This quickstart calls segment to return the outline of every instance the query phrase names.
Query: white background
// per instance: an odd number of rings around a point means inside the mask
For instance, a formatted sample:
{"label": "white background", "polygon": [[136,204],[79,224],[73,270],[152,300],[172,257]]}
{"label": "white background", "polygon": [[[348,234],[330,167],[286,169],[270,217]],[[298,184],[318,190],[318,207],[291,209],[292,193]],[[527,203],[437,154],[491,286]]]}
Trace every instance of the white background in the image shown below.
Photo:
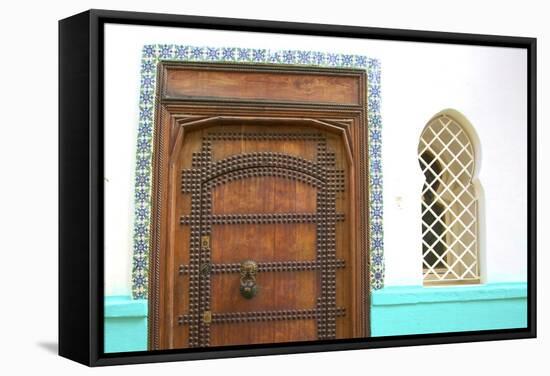
{"label": "white background", "polygon": [[233,46],[276,50],[293,49],[364,55],[380,59],[382,68],[382,153],[384,184],[384,225],[386,285],[422,285],[421,191],[424,180],[417,158],[419,137],[430,118],[442,110],[452,108],[459,110],[473,125],[475,137],[476,170],[475,179],[481,186],[487,200],[480,199],[480,254],[483,282],[522,282],[526,280],[527,240],[526,214],[527,116],[527,61],[525,49],[334,38],[252,33],[110,24],[105,31],[105,295],[129,295],[131,291],[131,267],[132,251],[135,149],[140,79],[140,58],[143,44],[191,44],[216,47]]}
{"label": "white background", "polygon": [[[37,373],[78,375],[83,374],[147,374],[156,373],[200,375],[221,374],[227,375],[249,373],[272,375],[304,373],[331,374],[354,371],[363,374],[426,374],[433,370],[449,375],[480,374],[514,375],[521,374],[544,374],[548,372],[548,304],[546,288],[549,284],[548,273],[542,273],[547,262],[549,201],[542,193],[547,190],[549,174],[543,168],[549,154],[542,147],[550,144],[549,134],[543,127],[546,121],[544,103],[548,103],[549,76],[546,72],[550,32],[547,23],[548,10],[543,8],[544,2],[464,1],[458,2],[422,1],[348,2],[303,4],[296,1],[258,2],[201,0],[195,3],[135,1],[82,1],[77,4],[14,2],[2,9],[0,62],[1,80],[2,135],[0,139],[0,158],[3,175],[0,195],[2,248],[2,267],[0,273],[2,304],[0,320],[0,372],[7,375]],[[133,366],[123,366],[91,370],[56,356],[57,328],[57,27],[56,21],[90,7],[175,13],[401,28],[539,37],[538,73],[539,93],[538,103],[539,143],[539,271],[539,339],[529,340],[340,352]]]}

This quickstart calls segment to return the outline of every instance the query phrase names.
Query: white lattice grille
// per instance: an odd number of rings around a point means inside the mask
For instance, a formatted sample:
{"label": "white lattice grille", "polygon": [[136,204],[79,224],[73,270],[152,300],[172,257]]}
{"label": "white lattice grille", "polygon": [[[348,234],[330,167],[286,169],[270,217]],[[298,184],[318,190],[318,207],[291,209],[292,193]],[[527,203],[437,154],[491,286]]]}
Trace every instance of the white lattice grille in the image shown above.
{"label": "white lattice grille", "polygon": [[428,284],[468,282],[474,283],[479,281],[478,247],[478,202],[474,187],[471,183],[474,171],[474,149],[470,139],[459,124],[448,116],[444,115],[432,120],[426,127],[421,136],[418,152],[420,165],[425,177],[425,182],[422,193],[422,230],[424,282]]}

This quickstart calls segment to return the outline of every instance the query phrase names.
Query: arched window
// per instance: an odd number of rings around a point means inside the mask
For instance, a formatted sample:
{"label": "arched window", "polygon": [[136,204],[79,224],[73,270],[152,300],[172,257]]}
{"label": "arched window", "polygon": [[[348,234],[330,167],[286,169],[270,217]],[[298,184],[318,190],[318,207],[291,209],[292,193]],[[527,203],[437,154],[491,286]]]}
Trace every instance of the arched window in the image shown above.
{"label": "arched window", "polygon": [[441,115],[431,119],[422,132],[418,149],[419,163],[425,178],[422,193],[421,213],[422,217],[423,284],[479,283],[478,198],[472,180],[475,169],[475,150],[470,138],[462,126],[448,115]]}

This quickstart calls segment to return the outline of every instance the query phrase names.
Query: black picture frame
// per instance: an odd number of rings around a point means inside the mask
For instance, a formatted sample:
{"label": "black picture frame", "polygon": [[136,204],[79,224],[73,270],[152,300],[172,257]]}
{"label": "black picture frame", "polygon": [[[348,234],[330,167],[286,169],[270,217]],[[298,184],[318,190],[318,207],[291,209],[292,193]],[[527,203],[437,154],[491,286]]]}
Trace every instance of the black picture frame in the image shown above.
{"label": "black picture frame", "polygon": [[[536,95],[536,38],[376,28],[351,26],[208,17],[99,10],[93,9],[59,21],[59,354],[80,363],[91,366],[280,354],[452,343],[527,338],[536,337]],[[528,164],[527,168],[528,200],[528,288],[527,295],[528,309],[527,328],[446,333],[278,344],[241,346],[211,349],[193,349],[113,353],[103,353],[103,314],[104,310],[103,277],[103,118],[103,65],[104,27],[106,23],[194,28],[373,39],[393,41],[402,41],[526,48],[528,63],[527,114]]]}

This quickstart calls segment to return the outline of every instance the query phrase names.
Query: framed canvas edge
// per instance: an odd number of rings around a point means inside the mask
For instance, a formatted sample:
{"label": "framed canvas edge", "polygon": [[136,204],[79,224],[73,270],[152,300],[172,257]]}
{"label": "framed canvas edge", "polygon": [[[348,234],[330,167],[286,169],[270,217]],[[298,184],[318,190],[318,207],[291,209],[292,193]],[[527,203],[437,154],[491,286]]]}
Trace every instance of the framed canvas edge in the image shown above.
{"label": "framed canvas edge", "polygon": [[[59,306],[66,305],[68,296],[83,294],[85,298],[72,307],[82,316],[81,321],[87,332],[86,338],[77,338],[80,334],[67,334],[66,323],[59,317],[59,354],[75,361],[92,366],[267,355],[327,351],[502,340],[536,337],[536,180],[536,77],[536,38],[394,29],[272,21],[115,11],[93,9],[79,14],[89,33],[89,46],[76,46],[84,53],[88,53],[89,61],[85,69],[88,75],[88,87],[82,88],[70,87],[60,69],[59,166],[60,171],[59,230],[59,275],[67,274],[71,260],[84,266],[78,270],[88,272],[79,278],[87,280],[88,284],[59,284]],[[242,346],[223,349],[205,349],[190,351],[171,350],[167,351],[111,353],[103,353],[103,250],[99,248],[103,240],[103,182],[101,178],[103,170],[103,27],[105,23],[116,23],[158,26],[189,27],[293,34],[316,35],[453,44],[462,44],[522,48],[527,49],[528,83],[527,93],[528,161],[527,171],[528,193],[528,281],[527,304],[528,324],[526,328],[381,337],[373,337],[363,340],[342,340],[302,344],[295,343],[259,346]],[[89,220],[89,228],[83,226],[62,215],[63,200],[61,186],[74,183],[75,179],[67,174],[72,171],[67,161],[61,158],[63,147],[61,133],[68,127],[67,117],[63,115],[62,96],[72,90],[86,91],[89,96],[81,95],[73,100],[88,107],[88,112],[77,117],[82,121],[86,121],[89,134],[87,142],[69,135],[63,139],[64,143],[75,141],[88,151],[88,160],[79,160],[73,164],[88,171],[89,197],[87,202],[78,202]],[[89,246],[86,251],[78,252],[66,259],[67,253],[62,242],[71,240],[68,234],[74,232],[86,237]],[[68,51],[59,49],[60,64],[70,58]],[[73,343],[78,348],[71,352],[63,350],[67,342]],[[63,38],[62,25],[74,16],[60,21],[59,40]],[[68,190],[68,197],[76,196],[76,192]],[[71,90],[61,90],[62,83]]]}
{"label": "framed canvas edge", "polygon": [[280,344],[231,346],[207,349],[192,349],[192,351],[178,350],[161,350],[124,353],[108,353],[89,365],[100,366],[126,364],[150,363],[176,361],[199,360],[241,357],[321,352],[328,351],[340,351],[370,349],[393,347],[404,347],[422,345],[431,345],[504,340],[536,338],[536,334],[529,329],[502,329],[496,330],[409,335],[399,336],[392,336],[369,338],[368,340],[360,339],[343,340]]}
{"label": "framed canvas edge", "polygon": [[[89,199],[88,194],[92,186],[88,175],[90,171],[88,149],[90,144],[89,133],[90,128],[89,111],[90,60],[88,47],[90,37],[89,11],[76,15],[65,21],[60,21],[58,25],[59,86],[58,97],[59,112],[58,139],[59,196],[58,207],[59,216],[58,229],[59,244],[58,249],[58,354],[83,364],[90,364],[90,342],[91,338],[90,321],[85,319],[94,308],[90,295],[91,279],[89,256],[94,253],[89,245],[90,235],[88,231],[90,216],[88,205]],[[80,124],[80,132],[71,132],[70,125],[76,121]],[[76,66],[76,70],[69,70],[69,60]],[[85,48],[74,48],[74,46],[85,44]],[[80,252],[69,252],[77,246]],[[78,203],[76,208],[69,204],[74,201]],[[70,219],[84,222],[77,225]],[[85,89],[79,90],[78,84]],[[75,143],[78,147],[70,148]]]}

